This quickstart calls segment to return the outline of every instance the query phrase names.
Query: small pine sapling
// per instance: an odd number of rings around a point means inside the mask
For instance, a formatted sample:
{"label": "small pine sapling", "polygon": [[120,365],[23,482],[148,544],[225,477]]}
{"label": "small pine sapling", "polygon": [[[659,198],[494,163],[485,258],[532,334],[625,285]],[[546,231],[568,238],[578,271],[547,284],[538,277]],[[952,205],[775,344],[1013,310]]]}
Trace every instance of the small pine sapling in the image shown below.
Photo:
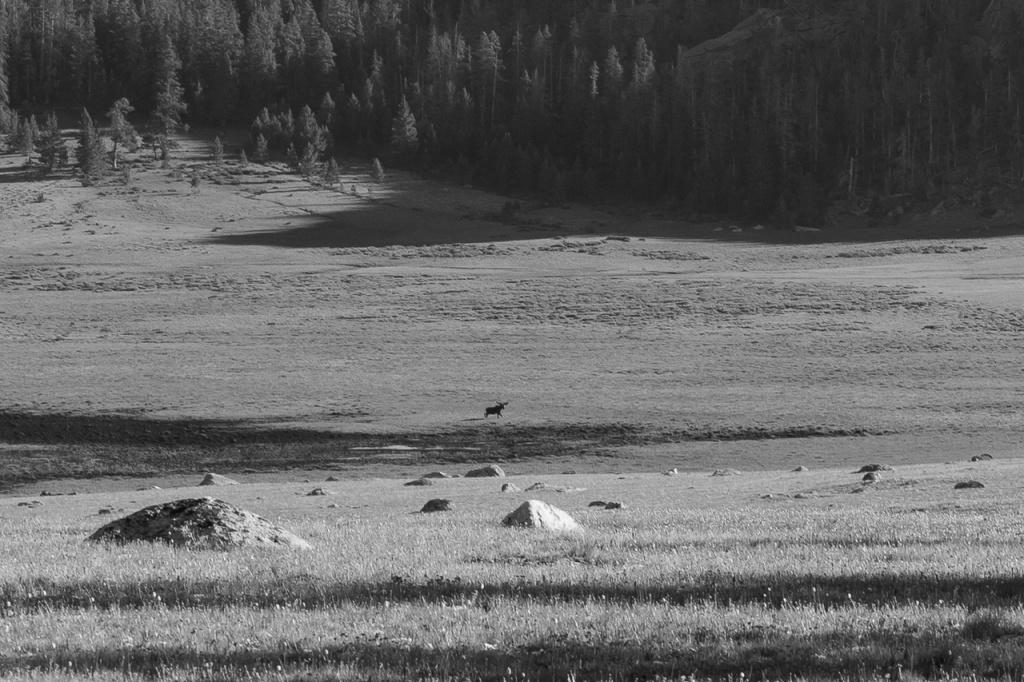
{"label": "small pine sapling", "polygon": [[224,159],[224,148],[221,140],[219,136],[216,136],[212,144],[213,162],[219,165],[223,163]]}

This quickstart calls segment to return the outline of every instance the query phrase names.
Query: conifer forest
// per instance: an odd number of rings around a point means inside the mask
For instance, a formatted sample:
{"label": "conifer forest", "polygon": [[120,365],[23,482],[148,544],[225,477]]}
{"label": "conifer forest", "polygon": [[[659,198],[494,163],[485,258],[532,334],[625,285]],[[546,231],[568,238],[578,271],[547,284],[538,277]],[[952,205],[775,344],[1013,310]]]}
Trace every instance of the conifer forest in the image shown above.
{"label": "conifer forest", "polygon": [[33,144],[43,144],[54,117],[78,123],[86,118],[116,141],[119,125],[168,132],[182,126],[250,129],[249,157],[276,155],[308,168],[345,153],[381,157],[391,164],[446,173],[459,180],[510,193],[539,193],[552,199],[658,201],[702,212],[756,219],[787,214],[806,224],[820,222],[829,201],[899,195],[930,198],[981,178],[1018,185],[1024,173],[1024,0],[0,0],[0,127],[12,140],[20,127],[38,126]]}

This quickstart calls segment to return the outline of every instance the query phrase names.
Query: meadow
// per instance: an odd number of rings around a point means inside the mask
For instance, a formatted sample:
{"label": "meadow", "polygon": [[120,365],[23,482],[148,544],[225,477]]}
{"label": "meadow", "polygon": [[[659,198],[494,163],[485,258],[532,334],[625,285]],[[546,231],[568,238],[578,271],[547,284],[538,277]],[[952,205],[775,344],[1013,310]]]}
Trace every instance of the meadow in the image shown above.
{"label": "meadow", "polygon": [[[1015,203],[995,222],[970,213],[923,213],[895,226],[858,227],[852,214],[819,233],[680,219],[666,209],[527,205],[509,215],[503,197],[392,172],[379,184],[362,164],[347,164],[336,187],[312,183],[273,165],[213,164],[201,139],[183,140],[170,170],[138,157],[131,182],[82,187],[73,177],[35,178],[11,157],[1,159],[0,349],[5,363],[0,428],[0,677],[15,679],[300,680],[356,679],[615,680],[644,679],[1024,679],[1022,519],[1019,495],[1024,321],[1020,283],[1024,250]],[[107,520],[158,502],[210,494],[262,515],[310,541],[312,551],[195,552],[160,546],[95,546],[84,539]],[[499,519],[532,496],[572,513],[584,531],[565,535],[501,528]],[[568,489],[502,494],[499,479],[441,479],[427,489],[402,484],[434,468],[453,473],[497,462],[522,489],[540,481]],[[209,469],[239,479],[239,486],[194,488]],[[892,466],[873,484],[854,472],[869,462]],[[429,498],[450,498],[453,512],[418,514]],[[497,400],[510,403],[501,419],[483,414]],[[623,509],[590,508],[593,500],[620,501]],[[969,479],[985,487],[954,489]]]}
{"label": "meadow", "polygon": [[[1019,679],[1024,672],[1020,510],[1017,496],[1018,462],[907,466],[870,485],[846,469],[721,477],[703,473],[551,476],[542,480],[580,488],[574,492],[498,493],[500,479],[442,479],[429,489],[404,487],[399,479],[317,483],[331,494],[309,498],[310,483],[253,483],[213,489],[215,495],[280,523],[312,542],[310,551],[197,552],[150,545],[94,546],[83,539],[110,516],[96,515],[102,505],[129,511],[158,501],[209,494],[210,488],[134,491],[45,498],[38,508],[16,506],[29,498],[11,497],[0,502],[0,538],[6,557],[0,569],[2,674],[17,679],[693,679]],[[524,498],[542,498],[572,513],[585,530],[566,534],[501,528],[497,521]],[[452,499],[452,512],[420,514],[418,510],[429,496]],[[953,482],[974,477],[989,481],[984,489],[953,490]],[[596,510],[588,506],[594,499],[622,501],[622,510]],[[508,479],[525,488],[536,479],[514,475]]]}

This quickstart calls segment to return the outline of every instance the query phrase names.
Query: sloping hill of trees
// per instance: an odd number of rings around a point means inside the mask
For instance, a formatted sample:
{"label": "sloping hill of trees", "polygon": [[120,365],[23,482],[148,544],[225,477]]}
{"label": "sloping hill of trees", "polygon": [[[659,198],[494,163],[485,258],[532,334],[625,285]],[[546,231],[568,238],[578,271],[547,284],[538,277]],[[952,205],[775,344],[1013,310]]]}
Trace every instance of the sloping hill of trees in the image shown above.
{"label": "sloping hill of trees", "polygon": [[193,124],[252,124],[265,145],[317,162],[324,153],[391,151],[412,163],[447,167],[464,179],[507,191],[543,192],[554,198],[626,197],[643,200],[674,200],[693,210],[751,217],[787,216],[808,223],[820,222],[828,199],[901,193],[933,197],[967,174],[986,172],[1018,182],[1024,173],[1024,0],[300,0],[0,0],[0,125],[53,109],[105,111],[125,97],[141,116],[167,111],[168,97],[180,97],[182,119]]}

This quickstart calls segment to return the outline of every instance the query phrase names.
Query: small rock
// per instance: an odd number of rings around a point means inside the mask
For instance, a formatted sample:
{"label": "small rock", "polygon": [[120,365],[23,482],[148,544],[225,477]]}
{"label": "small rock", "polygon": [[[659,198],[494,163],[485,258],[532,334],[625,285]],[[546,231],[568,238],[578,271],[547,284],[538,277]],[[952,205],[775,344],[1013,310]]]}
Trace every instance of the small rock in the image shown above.
{"label": "small rock", "polygon": [[429,479],[445,479],[452,478],[449,474],[439,471],[435,471],[423,475],[422,478]]}
{"label": "small rock", "polygon": [[792,470],[794,471],[792,472],[806,472],[810,470],[805,466],[801,465]]}
{"label": "small rock", "polygon": [[438,498],[429,500],[420,510],[421,513],[429,513],[447,511],[452,509],[451,500]]}
{"label": "small rock", "polygon": [[325,482],[335,482],[339,481],[339,479],[332,475],[328,476],[325,480]]}
{"label": "small rock", "polygon": [[591,501],[588,505],[590,507],[604,507],[606,503],[604,501],[596,500],[595,501]]}
{"label": "small rock", "polygon": [[513,483],[504,483],[501,487],[501,492],[505,493],[506,492],[513,493],[517,492],[521,492],[521,490],[518,486]]}
{"label": "small rock", "polygon": [[404,486],[430,486],[434,484],[431,480],[424,478],[420,478],[405,483]]}
{"label": "small rock", "polygon": [[44,490],[40,492],[39,496],[42,497],[53,496],[57,496],[61,494],[59,493],[51,492]]}
{"label": "small rock", "polygon": [[727,476],[738,475],[741,473],[737,470],[733,469],[719,469],[712,472],[710,476]]}
{"label": "small rock", "polygon": [[868,464],[863,466],[857,471],[854,473],[865,473],[883,471],[892,471],[892,467],[887,465],[879,464]]}
{"label": "small rock", "polygon": [[553,531],[571,531],[579,529],[577,522],[568,514],[562,510],[539,500],[528,500],[504,518],[502,522],[503,526],[538,528]]}
{"label": "small rock", "polygon": [[233,485],[237,485],[238,481],[225,476],[210,472],[206,474],[202,480],[198,485],[203,486]]}
{"label": "small rock", "polygon": [[862,478],[862,481],[870,483],[880,480],[880,477],[877,472],[867,472]]}
{"label": "small rock", "polygon": [[968,480],[959,482],[954,485],[954,489],[963,489],[982,488],[986,487],[980,482],[975,480]]}
{"label": "small rock", "polygon": [[623,503],[611,501],[605,503],[604,508],[608,510],[620,509],[624,507]]}
{"label": "small rock", "polygon": [[307,496],[324,496],[330,494],[323,489],[318,487],[307,493]]}
{"label": "small rock", "polygon": [[42,503],[37,500],[33,500],[31,501],[19,502],[16,506],[23,507],[36,507]]}
{"label": "small rock", "polygon": [[100,508],[97,513],[100,515],[107,515],[112,514],[114,510],[111,508]]}
{"label": "small rock", "polygon": [[664,472],[664,475],[669,476],[674,476],[678,474],[678,468],[674,468]]}
{"label": "small rock", "polygon": [[988,461],[993,459],[992,455],[987,453],[983,453],[983,454],[972,456],[970,461],[973,462],[984,461]]}
{"label": "small rock", "polygon": [[466,473],[465,477],[469,478],[484,477],[505,477],[506,474],[500,466],[491,464],[484,467],[472,470]]}
{"label": "small rock", "polygon": [[808,494],[804,493],[797,493],[793,496],[795,500],[796,499],[810,499],[812,496]]}
{"label": "small rock", "polygon": [[327,505],[327,508],[331,509],[335,509],[340,507],[340,505],[336,503],[332,503]]}

